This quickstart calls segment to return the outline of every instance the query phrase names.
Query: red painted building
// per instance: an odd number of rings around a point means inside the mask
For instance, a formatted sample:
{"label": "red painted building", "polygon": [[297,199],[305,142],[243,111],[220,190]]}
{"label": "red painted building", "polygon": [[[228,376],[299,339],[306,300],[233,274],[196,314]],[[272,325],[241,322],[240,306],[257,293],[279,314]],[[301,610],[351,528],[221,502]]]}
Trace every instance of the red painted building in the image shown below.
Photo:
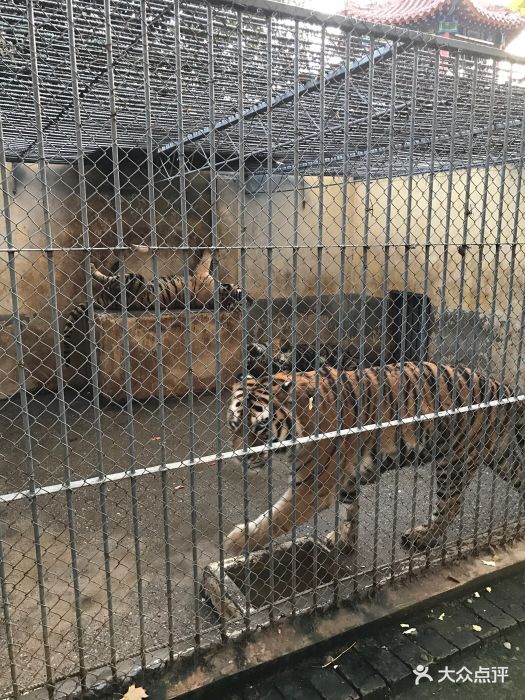
{"label": "red painted building", "polygon": [[525,17],[487,0],[345,0],[344,14],[364,21],[412,28],[447,37],[453,36],[486,42],[499,48],[503,48],[516,36],[525,29]]}

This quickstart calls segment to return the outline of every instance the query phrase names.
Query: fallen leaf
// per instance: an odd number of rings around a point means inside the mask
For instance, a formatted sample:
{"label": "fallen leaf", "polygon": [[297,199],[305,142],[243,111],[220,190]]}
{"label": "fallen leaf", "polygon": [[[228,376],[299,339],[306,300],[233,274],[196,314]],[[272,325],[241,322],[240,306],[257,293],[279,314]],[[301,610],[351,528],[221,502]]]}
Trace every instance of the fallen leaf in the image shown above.
{"label": "fallen leaf", "polygon": [[493,589],[489,586],[487,586],[486,589],[486,591],[490,593],[492,590]]}
{"label": "fallen leaf", "polygon": [[494,561],[490,560],[481,560],[484,565],[492,567],[496,567],[496,563]]}
{"label": "fallen leaf", "polygon": [[479,632],[482,631],[482,627],[478,625],[472,625],[472,629],[475,631]]}
{"label": "fallen leaf", "polygon": [[150,440],[157,441],[159,441],[161,439],[160,436],[154,436],[150,438]]}
{"label": "fallen leaf", "polygon": [[411,628],[404,631],[403,634],[416,634],[417,632],[416,628]]}
{"label": "fallen leaf", "polygon": [[176,491],[183,489],[184,489],[184,485],[178,485],[176,486],[171,490]]}
{"label": "fallen leaf", "polygon": [[122,700],[142,700],[148,697],[147,693],[141,686],[136,687],[133,683],[128,689],[124,695],[123,694]]}
{"label": "fallen leaf", "polygon": [[476,598],[480,598],[480,596],[479,592],[476,591],[474,594],[475,599]]}
{"label": "fallen leaf", "polygon": [[512,648],[512,646],[510,642],[506,641],[503,644],[503,645],[507,650],[511,650]]}
{"label": "fallen leaf", "polygon": [[399,625],[403,628],[409,628],[410,626],[410,625],[406,623],[402,623]]}
{"label": "fallen leaf", "polygon": [[442,621],[445,617],[445,613],[441,613],[438,618],[438,619]]}

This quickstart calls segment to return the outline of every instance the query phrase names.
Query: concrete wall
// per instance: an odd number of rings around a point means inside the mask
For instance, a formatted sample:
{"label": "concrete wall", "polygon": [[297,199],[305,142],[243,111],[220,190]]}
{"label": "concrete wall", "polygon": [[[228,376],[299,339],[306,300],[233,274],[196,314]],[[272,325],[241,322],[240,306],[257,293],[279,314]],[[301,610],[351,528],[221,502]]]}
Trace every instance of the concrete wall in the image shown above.
{"label": "concrete wall", "polygon": [[[470,182],[470,195],[466,204],[467,171],[455,171],[450,182],[448,173],[438,173],[434,178],[431,216],[428,215],[429,180],[427,175],[413,177],[412,210],[410,220],[408,216],[408,179],[394,179],[392,191],[388,287],[404,289],[405,255],[408,261],[408,287],[411,291],[427,293],[438,310],[443,309],[434,332],[435,353],[441,352],[443,358],[472,364],[497,375],[502,371],[506,381],[514,382],[517,368],[525,287],[525,259],[524,190],[521,194],[516,228],[514,224],[517,204],[517,170],[510,166],[505,174],[501,190],[502,174],[500,168],[490,169],[486,178],[485,170],[472,171]],[[367,293],[380,295],[384,277],[388,181],[378,180],[371,183],[370,196],[369,241],[370,246],[367,273]],[[355,206],[351,228],[357,240],[362,240],[364,233],[364,212],[365,182],[355,184]],[[362,269],[362,250],[357,247],[355,255],[357,269]],[[408,227],[410,231],[411,251],[404,250]],[[428,224],[430,224],[430,246],[425,246]],[[428,268],[427,285],[425,289],[425,264]],[[522,358],[521,377],[522,382],[525,365]]]}
{"label": "concrete wall", "polygon": [[[500,216],[500,169],[489,170],[486,188],[484,170],[472,172],[468,209],[465,205],[466,171],[454,172],[450,197],[448,173],[438,173],[434,178],[429,247],[425,245],[427,237],[429,181],[427,174],[412,178],[412,214],[408,221],[408,179],[395,178],[392,188],[387,289],[404,289],[405,258],[408,260],[407,289],[429,294],[435,306],[444,308],[448,315],[434,336],[435,347],[468,362],[495,367],[494,360],[505,361],[508,380],[516,368],[525,281],[525,232],[523,222],[523,197],[520,205],[512,280],[511,271],[517,172],[510,166],[505,176]],[[23,335],[27,387],[55,386],[55,365],[46,254],[40,184],[36,166],[19,165],[8,168],[10,210],[16,254],[17,289],[21,313],[25,320]],[[320,217],[322,213],[322,243],[320,291],[327,305],[323,317],[323,340],[333,339],[339,284],[343,197],[341,178],[325,178],[321,202],[318,177],[301,178],[298,194],[298,237],[297,290],[299,297],[314,297],[318,290],[317,247]],[[272,232],[272,298],[288,299],[292,293],[292,249],[295,211],[293,177],[274,178],[271,202]],[[246,181],[245,205],[248,293],[256,299],[267,298],[268,200],[264,178],[254,175]],[[55,247],[78,248],[82,239],[77,171],[71,166],[54,166],[47,168],[52,232]],[[115,255],[106,248],[116,245],[115,209],[107,172],[98,165],[88,170],[88,190],[90,244],[101,266],[111,263]],[[217,182],[217,233],[220,244],[228,248],[220,253],[220,276],[229,281],[239,280],[239,246],[241,239],[237,178],[222,175]],[[345,293],[351,297],[362,290],[366,183],[349,181],[346,193]],[[381,296],[384,278],[388,181],[379,179],[370,185],[366,295]],[[129,163],[122,177],[122,222],[126,245],[149,241],[148,182],[143,170]],[[8,267],[0,268],[0,398],[8,397],[19,391]],[[181,245],[180,198],[177,183],[159,170],[156,182],[157,231],[160,245]],[[71,307],[85,298],[80,249],[54,252],[60,314],[63,322]],[[193,178],[188,189],[190,245],[205,245],[211,242],[210,190],[206,174]],[[179,254],[170,250],[159,253],[161,275],[179,273],[183,264]],[[151,262],[142,255],[127,259],[129,268],[151,275]],[[310,340],[315,334],[315,313],[302,318],[302,340]],[[274,318],[277,333],[289,333],[289,318]],[[463,336],[462,317],[471,315],[468,326],[474,335]],[[449,246],[445,251],[448,201],[451,212],[448,228]],[[410,251],[404,249],[408,225],[410,232]],[[1,220],[0,235],[5,236],[5,222]],[[495,242],[499,232],[502,245],[497,249]],[[427,288],[424,281],[425,264],[428,268]],[[495,285],[496,255],[500,255]],[[487,204],[482,226],[485,191]]]}
{"label": "concrete wall", "polygon": [[[366,185],[363,181],[349,182],[346,195],[348,247],[345,256],[345,294],[360,293],[366,277],[365,295],[382,297],[385,276],[385,246],[389,242],[387,289],[405,289],[410,291],[428,294],[439,312],[433,340],[435,355],[476,365],[490,372],[500,372],[504,360],[504,377],[514,382],[518,359],[522,309],[525,290],[525,187],[521,194],[516,231],[514,224],[517,194],[517,170],[509,166],[501,190],[502,174],[500,168],[473,170],[470,177],[470,193],[466,207],[467,171],[455,171],[450,182],[448,172],[434,175],[431,215],[428,215],[429,175],[418,175],[412,179],[411,214],[409,219],[409,183],[407,178],[394,178],[391,191],[389,240],[387,234],[388,180],[371,181],[369,194],[367,267],[364,274],[365,211]],[[323,214],[323,246],[320,290],[323,295],[337,295],[339,287],[341,227],[344,195],[341,178],[325,178],[321,206],[318,178],[308,177],[301,181],[298,214],[299,219],[298,290],[299,297],[317,295],[317,244],[320,210]],[[273,243],[273,298],[291,296],[293,222],[294,211],[293,178],[287,178],[276,184],[272,199]],[[247,243],[255,248],[247,253],[249,292],[256,298],[267,297],[267,274],[268,208],[265,186],[262,181],[259,188],[253,186],[246,197]],[[287,328],[286,320],[277,314],[275,320],[276,332]],[[307,335],[311,336],[314,319],[306,319]],[[336,313],[331,303],[325,315]],[[408,228],[410,249],[405,249]],[[430,245],[426,246],[428,232]]]}

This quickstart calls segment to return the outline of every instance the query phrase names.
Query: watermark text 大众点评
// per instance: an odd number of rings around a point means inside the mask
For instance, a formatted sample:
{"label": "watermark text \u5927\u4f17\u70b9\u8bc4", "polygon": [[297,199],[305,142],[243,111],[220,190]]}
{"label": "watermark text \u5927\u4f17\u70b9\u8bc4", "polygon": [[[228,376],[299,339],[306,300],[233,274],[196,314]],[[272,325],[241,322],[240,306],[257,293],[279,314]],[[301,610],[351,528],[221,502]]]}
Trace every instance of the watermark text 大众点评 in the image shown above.
{"label": "watermark text \u5927\u4f17\u70b9\u8bc4", "polygon": [[[444,668],[437,671],[437,682],[440,683],[447,681],[454,683],[462,683],[469,682],[482,684],[491,683],[503,683],[508,677],[508,667],[501,666],[491,667],[479,667],[475,670],[471,670],[464,666],[457,670],[445,666]],[[418,665],[413,671],[415,675],[415,685],[419,685],[423,681],[433,682],[434,678],[429,672],[429,666]]]}

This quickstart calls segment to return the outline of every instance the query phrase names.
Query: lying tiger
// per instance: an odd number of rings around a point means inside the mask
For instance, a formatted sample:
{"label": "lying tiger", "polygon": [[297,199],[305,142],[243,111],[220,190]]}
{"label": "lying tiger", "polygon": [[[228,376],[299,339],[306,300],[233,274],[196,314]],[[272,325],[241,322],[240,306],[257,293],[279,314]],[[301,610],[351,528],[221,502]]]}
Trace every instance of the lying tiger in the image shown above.
{"label": "lying tiger", "polygon": [[[290,532],[293,524],[299,525],[312,518],[315,508],[322,512],[337,498],[349,506],[338,530],[327,535],[327,545],[355,553],[357,532],[357,500],[356,469],[359,464],[360,482],[374,482],[379,474],[374,457],[394,456],[400,445],[419,451],[435,449],[437,481],[437,506],[430,524],[417,527],[403,535],[403,546],[420,549],[435,546],[461,507],[465,488],[480,465],[488,465],[518,489],[522,488],[525,440],[525,402],[518,401],[404,425],[401,429],[390,427],[340,438],[340,481],[337,485],[337,438],[321,439],[318,450],[309,443],[296,446],[296,505],[294,518],[292,489],[288,489],[273,506],[271,512],[272,534],[268,510],[251,522],[246,534],[244,525],[238,525],[228,535],[226,545],[229,554],[240,553],[245,545],[251,550],[265,547],[271,538]],[[434,413],[437,399],[440,411],[514,396],[511,388],[466,367],[438,366],[430,362],[417,363],[406,362],[402,372],[399,365],[385,365],[382,396],[380,401],[380,371],[377,367],[340,373],[342,429],[357,425],[359,395],[361,399],[361,425],[367,425],[395,420],[398,416],[398,399],[402,395],[401,418]],[[337,430],[336,396],[337,371],[324,366],[319,373],[319,390],[317,394],[315,372],[298,373],[296,380],[296,423],[292,431],[292,382],[289,374],[281,373],[272,377],[273,418],[270,426],[268,379],[246,378],[246,397],[241,382],[234,384],[228,410],[228,420],[234,451],[267,444],[270,437],[277,442],[314,434],[317,409],[320,433]],[[258,468],[264,465],[269,452],[261,451],[247,455],[248,467]],[[244,423],[247,427],[246,444],[243,439]]]}
{"label": "lying tiger", "polygon": [[[161,310],[174,309],[183,309],[188,302],[191,309],[213,308],[215,282],[211,272],[212,254],[210,250],[204,250],[203,254],[190,278],[187,292],[183,277],[179,276],[166,276],[158,278],[158,292]],[[97,309],[116,311],[122,310],[121,297],[122,284],[118,273],[119,261],[112,266],[112,272],[109,276],[101,272],[92,264],[91,269],[94,286],[94,304]],[[124,285],[126,300],[126,310],[131,311],[142,311],[154,308],[156,296],[154,281],[147,282],[141,273],[129,272],[124,275]],[[67,318],[64,328],[64,360],[69,361],[73,348],[68,339],[73,328],[81,318],[86,316],[88,304],[81,304],[73,309]],[[221,308],[229,310],[240,304],[243,296],[242,289],[227,283],[220,283],[218,287],[218,295]],[[143,247],[142,252],[149,249]]]}

